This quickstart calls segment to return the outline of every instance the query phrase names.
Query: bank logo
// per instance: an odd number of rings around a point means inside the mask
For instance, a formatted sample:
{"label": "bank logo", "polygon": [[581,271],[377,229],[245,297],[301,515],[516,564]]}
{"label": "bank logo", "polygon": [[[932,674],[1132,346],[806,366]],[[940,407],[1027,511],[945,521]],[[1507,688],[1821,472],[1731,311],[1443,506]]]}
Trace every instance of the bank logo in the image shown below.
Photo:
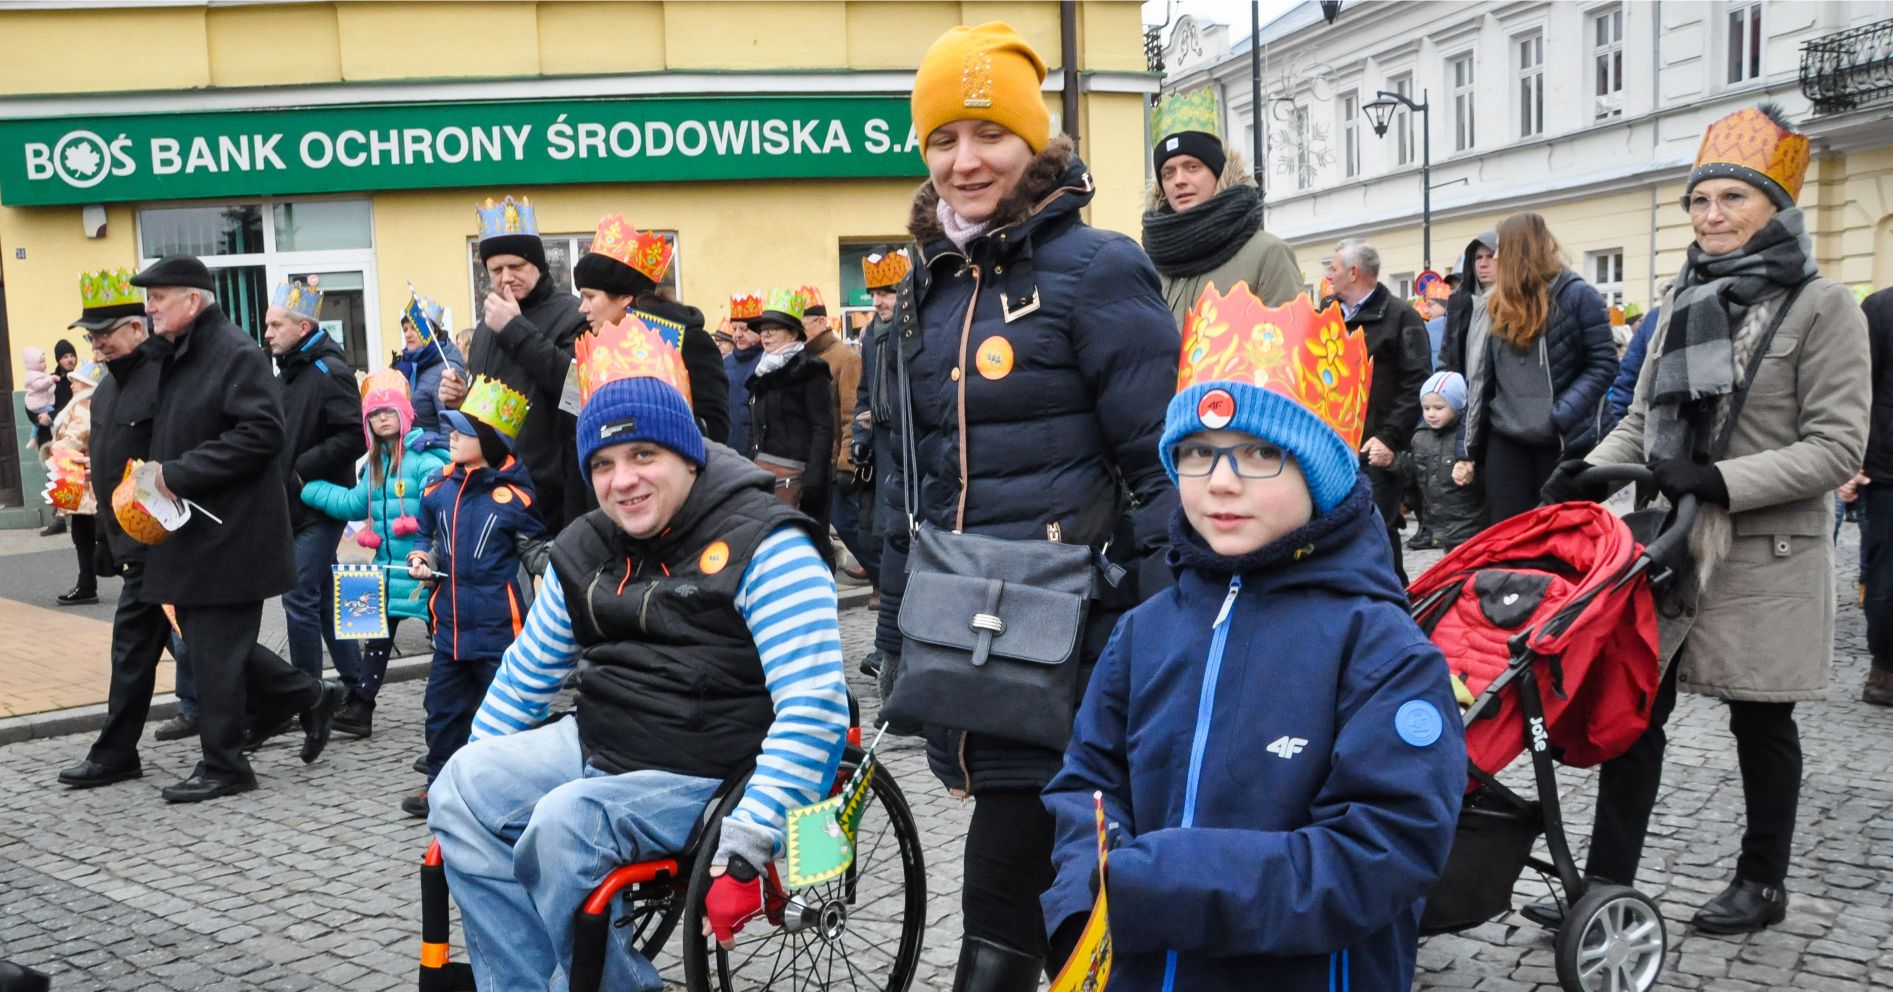
{"label": "bank logo", "polygon": [[96,185],[110,174],[109,164],[110,148],[103,138],[90,130],[75,130],[63,136],[53,149],[52,162],[56,174],[69,185],[79,188],[87,188]]}

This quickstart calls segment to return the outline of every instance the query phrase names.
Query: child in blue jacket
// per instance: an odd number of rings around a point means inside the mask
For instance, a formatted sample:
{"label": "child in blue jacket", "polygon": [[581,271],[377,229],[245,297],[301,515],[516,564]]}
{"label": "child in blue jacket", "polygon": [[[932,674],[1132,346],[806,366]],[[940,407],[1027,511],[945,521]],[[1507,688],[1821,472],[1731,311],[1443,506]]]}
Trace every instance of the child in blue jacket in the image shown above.
{"label": "child in blue jacket", "polygon": [[[1186,387],[1169,405],[1159,456],[1181,492],[1169,555],[1178,583],[1122,617],[1092,676],[1061,771],[1043,794],[1056,823],[1055,882],[1041,899],[1055,954],[1069,951],[1093,904],[1097,848],[1093,792],[1101,792],[1113,843],[1106,872],[1113,948],[1112,992],[1236,990],[1389,992],[1410,988],[1423,897],[1445,865],[1468,772],[1462,729],[1443,658],[1412,621],[1357,454],[1329,424],[1284,394],[1244,382],[1208,381]],[[1261,335],[1262,325],[1218,330]],[[1186,382],[1193,340],[1185,333]]]}
{"label": "child in blue jacket", "polygon": [[333,721],[334,731],[359,738],[370,736],[375,702],[393,646],[393,634],[404,617],[431,625],[426,588],[404,569],[418,531],[423,489],[449,464],[445,449],[424,445],[424,432],[413,424],[415,417],[405,379],[397,372],[386,370],[370,375],[362,384],[364,432],[367,436],[369,457],[354,487],[346,488],[321,479],[305,483],[301,492],[302,502],[332,518],[367,522],[356,538],[358,544],[374,550],[376,566],[401,565],[401,569],[386,569],[386,608],[389,636],[362,642],[362,671],[342,674],[351,691],[348,703]]}
{"label": "child in blue jacket", "polygon": [[[424,489],[419,533],[408,555],[411,576],[436,583],[431,597],[435,647],[424,697],[428,751],[425,763],[429,786],[449,757],[467,742],[473,720],[497,671],[503,652],[517,636],[529,603],[520,575],[522,557],[516,542],[543,542],[546,528],[533,511],[534,491],[524,466],[511,454],[510,439],[483,421],[458,410],[446,410],[440,416],[448,429],[451,466],[443,478]],[[403,810],[420,819],[428,814],[426,787],[402,801]]]}

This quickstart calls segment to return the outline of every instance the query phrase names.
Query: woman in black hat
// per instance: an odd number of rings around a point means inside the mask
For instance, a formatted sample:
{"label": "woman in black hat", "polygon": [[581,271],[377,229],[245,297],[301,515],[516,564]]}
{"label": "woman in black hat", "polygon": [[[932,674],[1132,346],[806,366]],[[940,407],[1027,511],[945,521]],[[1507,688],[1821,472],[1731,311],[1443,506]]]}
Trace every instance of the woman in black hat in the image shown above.
{"label": "woman in black hat", "polygon": [[831,374],[827,363],[804,352],[805,339],[800,302],[791,289],[772,290],[763,313],[747,322],[760,335],[764,352],[747,384],[751,419],[749,456],[778,477],[778,494],[826,527],[829,516],[829,489],[832,479],[835,414]]}

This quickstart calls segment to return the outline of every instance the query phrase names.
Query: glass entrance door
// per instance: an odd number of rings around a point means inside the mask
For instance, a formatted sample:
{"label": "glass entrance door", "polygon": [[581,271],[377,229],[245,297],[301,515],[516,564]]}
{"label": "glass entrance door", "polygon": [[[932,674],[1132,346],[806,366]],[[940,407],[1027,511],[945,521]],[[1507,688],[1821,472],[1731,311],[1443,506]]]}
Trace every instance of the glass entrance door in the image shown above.
{"label": "glass entrance door", "polygon": [[285,269],[277,275],[272,284],[285,278],[301,279],[306,282],[313,278],[323,297],[318,315],[321,326],[343,351],[351,368],[361,373],[387,366],[389,353],[381,347],[378,323],[374,318],[378,308],[369,297],[374,283],[366,267],[316,271]]}

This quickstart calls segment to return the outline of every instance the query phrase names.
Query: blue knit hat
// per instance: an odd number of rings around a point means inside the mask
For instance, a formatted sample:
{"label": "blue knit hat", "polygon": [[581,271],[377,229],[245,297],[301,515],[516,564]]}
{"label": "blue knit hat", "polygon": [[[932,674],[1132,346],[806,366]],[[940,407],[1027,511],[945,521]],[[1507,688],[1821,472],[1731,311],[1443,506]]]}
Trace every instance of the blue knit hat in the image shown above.
{"label": "blue knit hat", "polygon": [[1467,385],[1465,379],[1459,373],[1448,370],[1444,370],[1432,374],[1425,382],[1420,391],[1420,397],[1437,393],[1458,413],[1463,413],[1467,403]]}
{"label": "blue knit hat", "polygon": [[1292,398],[1254,385],[1230,381],[1213,381],[1194,384],[1175,395],[1168,407],[1159,450],[1161,463],[1174,483],[1178,478],[1172,452],[1173,446],[1189,435],[1203,431],[1222,429],[1245,433],[1278,446],[1293,455],[1308,486],[1317,512],[1326,513],[1340,503],[1354,486],[1358,473],[1358,455],[1336,431]]}
{"label": "blue knit hat", "polygon": [[704,440],[685,398],[675,387],[657,378],[641,376],[608,382],[591,395],[579,414],[577,429],[577,444],[581,467],[587,465],[592,454],[600,448],[628,442],[647,441],[661,445],[700,467],[707,461]]}

